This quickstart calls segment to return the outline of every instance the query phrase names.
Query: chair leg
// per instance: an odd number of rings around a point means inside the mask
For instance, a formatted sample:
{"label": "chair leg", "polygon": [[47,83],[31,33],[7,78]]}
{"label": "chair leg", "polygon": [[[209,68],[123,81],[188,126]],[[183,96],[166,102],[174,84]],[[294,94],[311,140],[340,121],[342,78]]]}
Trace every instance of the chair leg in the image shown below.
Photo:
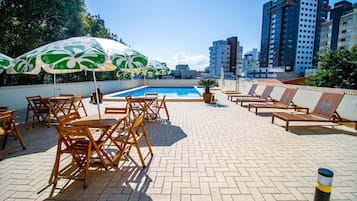
{"label": "chair leg", "polygon": [[169,114],[168,110],[166,106],[166,104],[164,104],[164,108],[167,116],[168,118],[169,121]]}
{"label": "chair leg", "polygon": [[136,148],[141,162],[144,169],[146,167],[144,159],[140,149],[139,143],[136,138],[137,137],[132,138],[134,139],[135,145]]}
{"label": "chair leg", "polygon": [[61,146],[62,142],[59,138],[58,141],[57,150],[55,162],[52,172],[52,173],[50,177],[49,183],[53,183],[56,184],[58,180],[59,174],[60,154],[61,156]]}
{"label": "chair leg", "polygon": [[8,133],[7,134],[5,130],[5,134],[3,135],[4,137],[2,147],[2,149],[5,149],[7,141]]}
{"label": "chair leg", "polygon": [[[85,161],[86,159],[84,170],[84,177],[83,188],[87,188],[88,184],[89,169],[91,153],[91,145],[89,145],[88,148],[86,157]],[[99,153],[98,154],[99,156]]]}
{"label": "chair leg", "polygon": [[20,133],[15,123],[16,122],[12,122],[12,128],[13,126],[12,130],[13,128],[13,133],[18,140],[19,140],[20,144],[24,150],[25,149],[26,149],[24,142]]}
{"label": "chair leg", "polygon": [[152,157],[153,155],[153,153],[150,141],[148,137],[144,127],[143,126],[144,131],[143,129],[144,134],[143,134],[147,145],[150,153]]}

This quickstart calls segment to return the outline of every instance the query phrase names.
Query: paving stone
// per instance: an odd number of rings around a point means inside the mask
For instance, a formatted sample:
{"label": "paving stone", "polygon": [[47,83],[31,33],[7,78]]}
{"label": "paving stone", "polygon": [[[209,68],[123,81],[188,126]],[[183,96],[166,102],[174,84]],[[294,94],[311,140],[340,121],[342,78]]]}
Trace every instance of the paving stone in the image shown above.
{"label": "paving stone", "polygon": [[[318,125],[303,127],[304,123],[292,124],[290,133],[281,128],[282,122],[271,124],[271,117],[267,115],[257,115],[227,100],[226,95],[216,92],[220,107],[200,102],[167,102],[171,120],[152,121],[144,122],[153,148],[154,156],[150,161],[147,159],[148,166],[143,169],[140,165],[135,148],[131,154],[132,160],[122,161],[117,169],[103,170],[91,168],[88,188],[84,190],[81,181],[60,180],[51,195],[52,187],[45,188],[50,177],[56,153],[57,137],[53,129],[43,125],[36,125],[34,129],[28,124],[24,124],[20,114],[18,121],[19,127],[27,146],[26,151],[19,148],[17,140],[9,140],[9,146],[0,152],[0,200],[125,200],[138,200],[142,201],[151,200],[219,201],[240,200],[312,200],[314,193],[318,167],[325,167],[334,171],[333,188],[330,200],[357,200],[357,173],[356,169],[357,159],[357,132],[344,126]],[[89,104],[88,99],[83,99],[89,113],[93,115],[97,110],[96,105]],[[124,106],[125,102],[104,102],[100,108],[112,106]],[[143,152],[147,153],[147,147],[143,144]],[[68,161],[72,158],[68,157],[64,161]]]}

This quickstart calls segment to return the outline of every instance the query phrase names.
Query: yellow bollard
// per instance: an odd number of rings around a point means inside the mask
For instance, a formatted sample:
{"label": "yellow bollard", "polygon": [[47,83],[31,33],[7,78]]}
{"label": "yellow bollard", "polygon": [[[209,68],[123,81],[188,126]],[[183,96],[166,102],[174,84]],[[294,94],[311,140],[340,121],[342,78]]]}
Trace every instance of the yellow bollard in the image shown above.
{"label": "yellow bollard", "polygon": [[330,196],[332,189],[332,183],[333,173],[331,170],[324,168],[319,168],[318,171],[318,176],[317,181],[315,187],[315,192],[314,201],[328,201],[330,200]]}

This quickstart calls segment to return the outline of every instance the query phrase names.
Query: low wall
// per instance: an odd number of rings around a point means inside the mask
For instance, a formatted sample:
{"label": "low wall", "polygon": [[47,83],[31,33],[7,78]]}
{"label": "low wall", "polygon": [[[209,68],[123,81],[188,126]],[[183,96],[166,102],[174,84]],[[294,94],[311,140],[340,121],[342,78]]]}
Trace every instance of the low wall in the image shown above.
{"label": "low wall", "polygon": [[[53,84],[30,85],[12,86],[0,87],[0,106],[7,106],[11,109],[19,110],[20,109],[27,109],[27,103],[26,96],[42,95],[40,97],[49,97],[63,93],[69,93],[86,97],[88,97],[95,91],[94,86],[94,82],[80,82],[76,83],[62,83],[56,84],[56,91]],[[97,87],[104,93],[109,93],[136,87],[142,85],[142,80],[129,80],[127,81],[97,81]]]}
{"label": "low wall", "polygon": [[[276,85],[276,83],[271,95],[272,97],[279,100],[285,88],[290,86],[299,88],[293,100],[295,104],[305,107],[309,107],[312,112],[320,96],[323,91],[332,91],[341,93],[345,93],[344,97],[336,111],[343,117],[348,119],[357,120],[357,90],[346,90],[342,89],[328,88],[294,85]],[[54,85],[50,84],[45,84],[41,85],[26,85],[20,86],[0,87],[0,106],[8,106],[12,109],[26,109],[27,105],[26,96],[40,95],[43,97],[49,97],[54,95]],[[98,81],[97,85],[101,90],[105,94],[132,88],[144,85],[159,86],[188,86],[197,85],[198,80],[189,79],[187,80],[137,80],[115,81]],[[94,92],[94,82],[79,82],[77,83],[61,83],[56,85],[56,95],[63,93],[71,93],[88,97]],[[246,93],[249,91],[252,81],[240,80],[238,86],[236,80],[225,80],[224,90],[235,90],[237,87],[242,93]],[[264,90],[265,84],[259,84],[256,90],[257,94],[259,94]]]}

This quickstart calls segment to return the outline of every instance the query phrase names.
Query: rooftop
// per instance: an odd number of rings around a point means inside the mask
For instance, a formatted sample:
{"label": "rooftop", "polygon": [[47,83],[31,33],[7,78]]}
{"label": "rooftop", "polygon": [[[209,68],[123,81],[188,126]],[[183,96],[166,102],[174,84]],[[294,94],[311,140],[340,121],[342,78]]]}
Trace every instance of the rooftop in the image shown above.
{"label": "rooftop", "polygon": [[[16,141],[10,136],[6,149],[0,152],[1,159],[0,164],[0,200],[185,200],[190,201],[203,200],[207,201],[228,200],[313,200],[318,168],[323,167],[334,170],[332,200],[357,200],[357,173],[356,169],[357,159],[357,132],[351,128],[331,123],[291,123],[290,131],[286,132],[283,127],[284,122],[277,120],[275,124],[271,124],[271,116],[267,113],[256,115],[245,108],[228,101],[225,94],[215,91],[218,104],[211,105],[200,102],[168,102],[170,121],[166,120],[163,113],[163,120],[144,122],[153,147],[154,157],[145,159],[148,165],[145,169],[130,160],[121,163],[119,168],[110,170],[92,169],[89,174],[89,187],[83,190],[81,181],[60,180],[55,190],[48,183],[56,153],[57,137],[53,128],[49,128],[45,125],[36,125],[34,129],[28,124],[23,123],[25,111],[16,111],[20,131],[27,146],[27,150],[22,150]],[[97,112],[96,105],[90,104],[86,98],[84,102],[89,113]],[[113,106],[123,106],[125,102],[104,102],[100,107]],[[137,154],[132,153],[134,160]]]}

